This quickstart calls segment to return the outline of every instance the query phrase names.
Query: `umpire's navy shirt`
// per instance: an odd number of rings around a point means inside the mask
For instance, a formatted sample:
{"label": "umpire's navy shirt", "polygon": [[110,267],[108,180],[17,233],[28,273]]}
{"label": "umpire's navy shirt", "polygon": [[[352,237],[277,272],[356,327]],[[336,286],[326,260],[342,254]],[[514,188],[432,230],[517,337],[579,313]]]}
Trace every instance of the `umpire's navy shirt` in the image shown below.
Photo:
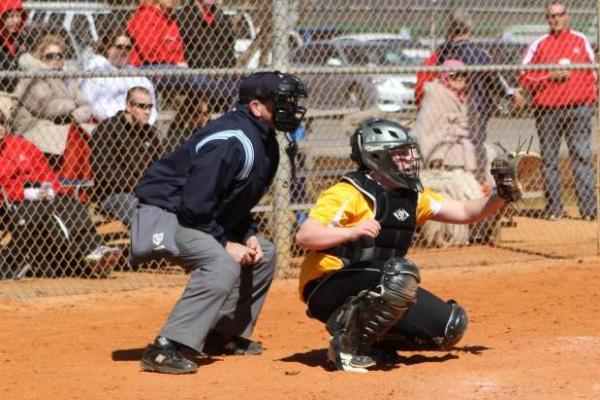
{"label": "umpire's navy shirt", "polygon": [[279,148],[274,130],[250,114],[247,105],[237,104],[234,110],[213,121],[198,131],[178,149],[151,164],[136,187],[136,194],[141,204],[152,205],[176,213],[181,226],[197,229],[211,235],[223,245],[228,241],[243,242],[257,231],[257,226],[249,211],[255,206],[268,189],[275,175],[279,161]]}

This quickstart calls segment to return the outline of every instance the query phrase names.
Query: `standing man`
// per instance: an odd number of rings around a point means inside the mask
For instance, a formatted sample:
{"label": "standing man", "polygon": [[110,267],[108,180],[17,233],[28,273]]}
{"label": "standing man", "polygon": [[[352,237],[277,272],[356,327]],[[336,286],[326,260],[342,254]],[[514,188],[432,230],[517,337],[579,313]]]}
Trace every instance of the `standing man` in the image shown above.
{"label": "standing man", "polygon": [[[488,72],[477,72],[469,74],[467,84],[469,129],[475,149],[477,166],[476,171],[476,177],[481,184],[486,181],[486,173],[489,168],[489,162],[484,144],[487,138],[487,125],[494,112],[495,106],[495,97],[511,99],[514,107],[521,107],[525,101],[523,95],[517,90],[511,88],[499,72],[492,71]],[[437,65],[443,65],[446,60],[458,60],[467,65],[490,65],[495,63],[487,52],[479,48],[470,40],[473,23],[470,15],[465,9],[455,9],[450,13],[447,23],[445,35],[447,39],[437,50]]]}
{"label": "standing man", "polygon": [[136,86],[127,91],[125,109],[112,117],[104,120],[95,128],[89,141],[91,152],[91,165],[94,176],[94,196],[102,211],[112,217],[121,220],[125,225],[130,226],[131,218],[137,204],[137,200],[133,193],[136,185],[149,164],[163,154],[158,130],[148,123],[154,106],[152,93],[146,87]]}
{"label": "standing man", "polygon": [[[596,219],[596,205],[595,178],[592,162],[591,132],[592,126],[592,105],[597,99],[596,73],[592,70],[550,70],[522,71],[520,82],[523,87],[531,91],[536,111],[535,118],[541,153],[543,159],[542,170],[547,201],[546,210],[546,218],[554,221],[563,215],[563,206],[560,193],[560,173],[558,161],[561,139],[564,134],[568,148],[574,175],[580,215],[582,219]],[[589,41],[583,34],[569,29],[569,16],[562,1],[551,1],[546,8],[546,17],[549,27],[549,33],[541,37],[530,45],[523,60],[523,65],[534,64],[591,64],[596,61]]]}
{"label": "standing man", "polygon": [[[295,76],[278,72],[257,72],[243,79],[239,88],[239,98],[234,110],[213,121],[198,131],[178,149],[151,165],[139,183],[136,193],[140,203],[132,228],[132,239],[143,232],[135,232],[138,215],[154,215],[160,218],[177,216],[173,234],[176,252],[169,258],[191,272],[191,277],[180,299],[171,312],[153,344],[148,346],[141,361],[141,370],[173,374],[194,373],[198,365],[180,352],[182,345],[201,353],[210,332],[210,342],[222,345],[224,352],[236,354],[261,354],[261,343],[249,340],[274,275],[276,250],[272,242],[257,237],[257,226],[250,211],[267,191],[274,178],[279,162],[279,148],[275,130],[294,132],[307,110],[298,105],[298,99],[307,95],[303,83]],[[161,240],[171,232],[159,232]]]}

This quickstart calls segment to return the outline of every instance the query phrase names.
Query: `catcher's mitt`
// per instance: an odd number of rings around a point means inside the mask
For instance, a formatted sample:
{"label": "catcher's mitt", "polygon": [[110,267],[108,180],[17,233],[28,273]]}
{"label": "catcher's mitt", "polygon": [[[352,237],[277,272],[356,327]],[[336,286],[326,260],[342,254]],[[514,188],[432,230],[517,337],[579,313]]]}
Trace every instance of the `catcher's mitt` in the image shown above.
{"label": "catcher's mitt", "polygon": [[491,174],[494,178],[496,185],[497,194],[506,201],[513,202],[520,200],[523,195],[523,190],[522,183],[530,178],[537,169],[543,159],[536,153],[527,151],[528,152],[520,151],[518,152],[506,152],[498,156],[492,161],[491,168]]}

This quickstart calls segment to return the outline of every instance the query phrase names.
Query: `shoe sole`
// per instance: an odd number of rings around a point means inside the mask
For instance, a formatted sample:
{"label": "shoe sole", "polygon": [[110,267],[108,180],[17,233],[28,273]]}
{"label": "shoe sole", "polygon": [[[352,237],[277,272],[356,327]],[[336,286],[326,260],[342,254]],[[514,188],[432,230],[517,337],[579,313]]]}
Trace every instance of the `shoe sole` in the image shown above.
{"label": "shoe sole", "polygon": [[158,367],[155,365],[148,362],[144,360],[140,360],[140,369],[141,371],[161,373],[171,374],[176,375],[191,374],[197,372],[197,368],[189,370],[183,370],[171,368],[163,366]]}

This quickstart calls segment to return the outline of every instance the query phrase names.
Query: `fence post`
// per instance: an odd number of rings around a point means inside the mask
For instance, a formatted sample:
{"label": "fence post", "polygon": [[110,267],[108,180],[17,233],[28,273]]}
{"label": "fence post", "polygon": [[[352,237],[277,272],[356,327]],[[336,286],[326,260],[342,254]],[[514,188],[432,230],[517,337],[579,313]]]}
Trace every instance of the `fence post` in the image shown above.
{"label": "fence post", "polygon": [[[291,264],[291,254],[292,236],[289,209],[291,189],[290,180],[290,163],[285,150],[287,142],[282,134],[277,135],[280,147],[280,162],[273,187],[273,218],[272,225],[273,237],[277,250],[277,263],[279,271],[286,271]],[[272,25],[273,65],[276,70],[287,72],[288,66],[288,33],[290,29],[288,22],[289,8],[288,0],[272,0]]]}
{"label": "fence post", "polygon": [[[596,200],[596,214],[597,236],[597,256],[600,255],[600,220],[598,216],[600,209],[600,194],[599,196],[600,188],[600,158],[598,151],[600,143],[600,86],[597,81],[597,90],[599,99],[596,103],[596,144],[595,148],[596,168],[596,180],[595,184]],[[597,0],[596,5],[596,43],[600,44],[600,0]],[[596,54],[597,76],[600,76],[600,46],[597,46]]]}

